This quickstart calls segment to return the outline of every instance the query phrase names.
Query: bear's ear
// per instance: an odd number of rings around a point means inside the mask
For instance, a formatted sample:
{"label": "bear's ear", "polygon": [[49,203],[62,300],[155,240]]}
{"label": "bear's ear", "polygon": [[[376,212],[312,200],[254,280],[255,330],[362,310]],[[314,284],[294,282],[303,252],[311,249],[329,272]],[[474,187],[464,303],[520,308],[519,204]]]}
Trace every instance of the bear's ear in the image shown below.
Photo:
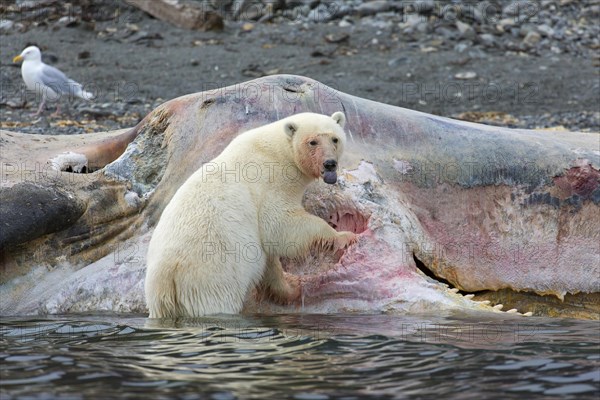
{"label": "bear's ear", "polygon": [[339,112],[336,112],[331,116],[334,121],[343,128],[345,124],[346,120],[344,113],[337,111]]}
{"label": "bear's ear", "polygon": [[298,127],[296,123],[292,122],[286,122],[284,126],[285,133],[287,134],[289,138],[292,138],[295,133],[298,129]]}

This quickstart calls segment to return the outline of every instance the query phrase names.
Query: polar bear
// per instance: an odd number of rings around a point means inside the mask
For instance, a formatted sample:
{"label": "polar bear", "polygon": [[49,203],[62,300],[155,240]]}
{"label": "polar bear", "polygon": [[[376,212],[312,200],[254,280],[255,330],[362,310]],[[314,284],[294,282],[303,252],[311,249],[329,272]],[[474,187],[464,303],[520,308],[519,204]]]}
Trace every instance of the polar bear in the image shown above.
{"label": "polar bear", "polygon": [[275,300],[285,304],[297,300],[302,292],[297,280],[287,281],[279,257],[303,257],[314,244],[337,251],[357,241],[353,232],[337,232],[322,219],[305,211],[301,203],[307,185],[320,177],[330,185],[337,181],[337,165],[345,145],[344,114],[336,111],[331,117],[314,113],[301,113],[243,133],[230,142],[221,154],[191,175],[175,194],[163,212],[149,244],[145,291],[150,318],[173,317],[194,317],[218,313],[239,313],[250,290],[260,283]]}

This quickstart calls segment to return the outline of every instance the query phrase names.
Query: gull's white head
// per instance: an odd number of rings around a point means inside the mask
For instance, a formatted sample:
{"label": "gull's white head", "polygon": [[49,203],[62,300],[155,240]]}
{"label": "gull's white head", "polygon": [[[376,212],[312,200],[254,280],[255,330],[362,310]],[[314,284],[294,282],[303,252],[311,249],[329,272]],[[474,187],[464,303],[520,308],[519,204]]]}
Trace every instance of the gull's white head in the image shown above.
{"label": "gull's white head", "polygon": [[41,61],[41,52],[39,48],[35,46],[29,46],[23,50],[21,54],[13,58],[13,62],[26,61]]}

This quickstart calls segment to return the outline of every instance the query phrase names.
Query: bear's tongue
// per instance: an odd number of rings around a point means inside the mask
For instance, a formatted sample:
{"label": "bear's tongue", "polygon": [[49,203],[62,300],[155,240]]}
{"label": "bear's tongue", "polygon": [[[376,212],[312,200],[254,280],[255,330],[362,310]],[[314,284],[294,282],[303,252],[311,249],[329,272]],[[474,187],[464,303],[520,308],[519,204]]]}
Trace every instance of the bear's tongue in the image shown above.
{"label": "bear's tongue", "polygon": [[325,183],[331,184],[335,184],[337,180],[337,176],[336,171],[324,171],[323,175],[323,179]]}

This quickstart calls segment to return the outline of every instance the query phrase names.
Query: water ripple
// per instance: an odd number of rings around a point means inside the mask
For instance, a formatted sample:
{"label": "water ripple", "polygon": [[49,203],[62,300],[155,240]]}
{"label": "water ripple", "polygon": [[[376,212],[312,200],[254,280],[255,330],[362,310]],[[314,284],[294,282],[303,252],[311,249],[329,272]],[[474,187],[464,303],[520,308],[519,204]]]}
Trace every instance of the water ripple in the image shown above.
{"label": "water ripple", "polygon": [[136,398],[147,392],[158,398],[209,398],[220,399],[251,398],[281,398],[282,394],[295,399],[445,397],[450,393],[461,393],[461,398],[479,399],[484,397],[523,398],[534,394],[578,398],[595,398],[600,389],[600,363],[597,324],[583,321],[532,319],[526,325],[520,320],[449,318],[408,319],[396,316],[342,316],[297,315],[291,316],[224,317],[186,321],[153,321],[135,317],[93,316],[40,319],[3,319],[0,323],[0,392],[2,399],[19,397]]}

